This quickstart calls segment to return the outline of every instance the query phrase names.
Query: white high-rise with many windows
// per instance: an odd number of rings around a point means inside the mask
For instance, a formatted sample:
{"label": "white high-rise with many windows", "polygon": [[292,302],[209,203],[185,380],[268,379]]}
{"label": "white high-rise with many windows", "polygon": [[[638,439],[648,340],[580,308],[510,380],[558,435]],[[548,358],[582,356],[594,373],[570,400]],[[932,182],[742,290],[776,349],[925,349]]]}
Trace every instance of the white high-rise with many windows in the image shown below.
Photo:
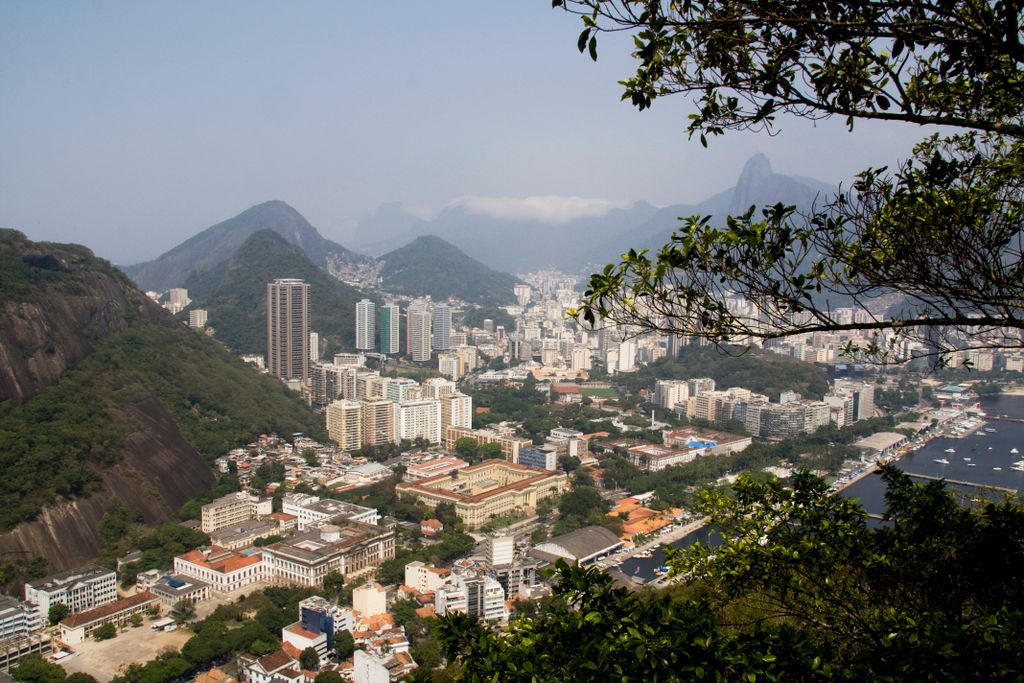
{"label": "white high-rise with many windows", "polygon": [[441,402],[435,399],[421,399],[397,403],[395,416],[396,442],[405,439],[412,441],[418,438],[422,438],[433,444],[440,443],[442,434],[441,427]]}
{"label": "white high-rise with many windows", "polygon": [[407,351],[413,361],[420,362],[430,361],[431,355],[431,313],[422,304],[418,305],[410,305],[407,314]]}
{"label": "white high-rise with many windows", "polygon": [[363,299],[356,304],[356,348],[359,350],[373,350],[375,347],[376,325],[376,308],[375,303],[367,299]]}
{"label": "white high-rise with many windows", "polygon": [[450,307],[444,304],[440,304],[434,307],[432,316],[433,338],[433,349],[441,351],[446,351],[452,348],[451,338],[452,326],[452,311]]}
{"label": "white high-rise with many windows", "polygon": [[399,344],[400,310],[398,304],[386,304],[381,307],[380,318],[380,353],[387,355],[394,355],[400,352]]}

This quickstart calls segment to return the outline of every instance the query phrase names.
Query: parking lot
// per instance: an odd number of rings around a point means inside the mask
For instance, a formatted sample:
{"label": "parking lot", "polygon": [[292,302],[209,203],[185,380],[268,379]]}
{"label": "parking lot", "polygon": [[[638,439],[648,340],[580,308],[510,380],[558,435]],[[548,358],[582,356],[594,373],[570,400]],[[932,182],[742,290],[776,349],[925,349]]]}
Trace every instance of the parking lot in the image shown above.
{"label": "parking lot", "polygon": [[99,681],[107,681],[122,672],[124,667],[131,663],[143,664],[152,659],[167,648],[178,649],[194,634],[186,628],[168,632],[153,632],[149,626],[151,622],[147,620],[141,627],[129,627],[112,639],[104,641],[87,640],[74,646],[75,654],[62,660],[60,663],[68,673],[79,672],[88,673]]}
{"label": "parking lot", "polygon": [[[144,664],[169,648],[179,650],[194,634],[187,625],[170,632],[153,632],[150,627],[154,620],[147,618],[141,627],[129,627],[114,638],[106,641],[87,640],[74,646],[75,654],[60,661],[68,673],[79,672],[89,673],[99,681],[106,681],[121,673],[128,664],[135,663]],[[212,598],[195,604],[195,620],[201,620],[210,615],[217,606],[234,602],[240,597],[265,587],[264,583],[256,583],[228,594],[214,593]],[[167,614],[167,607],[162,612]]]}

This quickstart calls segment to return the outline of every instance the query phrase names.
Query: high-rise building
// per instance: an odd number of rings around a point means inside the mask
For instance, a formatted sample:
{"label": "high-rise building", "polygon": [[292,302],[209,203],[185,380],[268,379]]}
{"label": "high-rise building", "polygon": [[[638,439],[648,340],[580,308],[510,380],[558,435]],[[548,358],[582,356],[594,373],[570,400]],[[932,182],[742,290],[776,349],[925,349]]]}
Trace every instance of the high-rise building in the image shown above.
{"label": "high-rise building", "polygon": [[513,292],[517,299],[518,305],[523,306],[527,305],[531,299],[531,288],[527,285],[521,284],[513,285]]}
{"label": "high-rise building", "polygon": [[376,305],[370,299],[363,299],[356,304],[356,348],[359,350],[373,350],[375,347],[375,341],[376,331],[375,327],[376,319]]}
{"label": "high-rise building", "polygon": [[408,401],[397,404],[395,419],[396,441],[405,439],[413,441],[417,438],[422,438],[433,444],[441,443],[441,406],[440,401],[433,399],[422,399],[413,401]]}
{"label": "high-rise building", "polygon": [[407,352],[411,357],[413,361],[420,362],[430,361],[431,355],[431,313],[422,305],[416,306],[410,305],[407,314]]}
{"label": "high-rise building", "polygon": [[439,399],[457,393],[457,386],[455,382],[441,378],[429,378],[422,383],[423,398],[435,398]]}
{"label": "high-rise building", "polygon": [[468,395],[458,392],[438,398],[441,404],[441,435],[449,425],[468,429],[472,427],[472,397]]}
{"label": "high-rise building", "polygon": [[393,355],[400,353],[399,342],[399,320],[400,310],[398,304],[386,304],[381,307],[380,316],[380,353],[387,355]]}
{"label": "high-rise building", "polygon": [[309,348],[310,352],[309,357],[311,363],[316,363],[320,361],[319,334],[316,332],[309,332]]}
{"label": "high-rise building", "polygon": [[363,445],[377,446],[395,441],[394,410],[394,402],[381,398],[370,398],[362,401],[362,441]]}
{"label": "high-rise building", "polygon": [[452,348],[451,337],[452,329],[452,312],[451,307],[441,304],[434,307],[432,316],[433,338],[433,349],[441,351],[446,351]]}
{"label": "high-rise building", "polygon": [[362,444],[362,418],[360,402],[348,400],[337,400],[327,406],[326,415],[326,422],[328,433],[331,439],[338,443],[339,447],[343,450],[350,451],[358,449]]}
{"label": "high-rise building", "polygon": [[456,354],[439,354],[438,359],[438,370],[444,376],[449,378],[454,381],[460,380],[460,368],[461,364],[459,358]]}
{"label": "high-rise building", "polygon": [[271,374],[284,380],[301,380],[304,384],[309,376],[309,285],[300,279],[277,279],[267,285],[267,347],[268,359],[267,366]]}
{"label": "high-rise building", "polygon": [[189,327],[195,329],[204,329],[208,320],[208,311],[205,309],[194,309],[189,312]]}
{"label": "high-rise building", "polygon": [[180,309],[188,305],[191,301],[188,295],[188,290],[183,288],[172,288],[168,290],[168,302],[173,305],[177,306]]}

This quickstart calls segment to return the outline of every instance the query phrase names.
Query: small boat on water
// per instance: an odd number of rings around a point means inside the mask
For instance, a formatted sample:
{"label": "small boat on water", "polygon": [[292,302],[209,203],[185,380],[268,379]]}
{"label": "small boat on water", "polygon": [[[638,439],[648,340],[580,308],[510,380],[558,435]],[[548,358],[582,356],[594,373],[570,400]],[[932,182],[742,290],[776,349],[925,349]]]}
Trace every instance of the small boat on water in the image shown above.
{"label": "small boat on water", "polygon": [[933,459],[934,462],[942,464],[949,464],[949,460],[944,458]]}
{"label": "small boat on water", "polygon": [[986,427],[984,430],[986,432],[991,433],[995,433],[997,430],[993,428]]}
{"label": "small boat on water", "polygon": [[994,449],[990,446],[989,448],[988,446],[988,450],[992,450]]}
{"label": "small boat on water", "polygon": [[992,469],[995,471],[1002,471],[1002,468],[1000,467],[993,467]]}
{"label": "small boat on water", "polygon": [[944,452],[949,453],[954,453],[956,452],[955,449],[951,448],[949,448],[944,450]]}
{"label": "small boat on water", "polygon": [[967,467],[974,467],[977,465],[974,463],[968,463]]}
{"label": "small boat on water", "polygon": [[1011,448],[1010,453],[1013,454],[1018,454],[1019,452],[1019,450],[1015,447],[1013,448]]}

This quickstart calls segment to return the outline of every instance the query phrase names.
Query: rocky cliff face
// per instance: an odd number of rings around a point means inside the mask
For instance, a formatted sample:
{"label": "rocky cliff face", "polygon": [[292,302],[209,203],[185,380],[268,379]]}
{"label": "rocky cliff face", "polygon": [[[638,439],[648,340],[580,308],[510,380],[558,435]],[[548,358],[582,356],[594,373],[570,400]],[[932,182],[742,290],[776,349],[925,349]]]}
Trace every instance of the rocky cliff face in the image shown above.
{"label": "rocky cliff face", "polygon": [[36,520],[20,524],[12,530],[0,535],[0,555],[15,557],[37,556],[46,558],[52,572],[85,564],[95,558],[103,548],[103,540],[98,532],[99,523],[111,498],[118,498],[129,508],[141,511],[147,524],[160,524],[176,519],[176,511],[184,502],[212,485],[213,474],[201,456],[185,441],[172,418],[158,401],[152,397],[134,405],[129,414],[138,422],[138,428],[127,437],[126,457],[115,466],[103,471],[101,488],[87,497],[63,501],[42,511]]}
{"label": "rocky cliff face", "polygon": [[[41,473],[33,483],[11,454],[68,417],[58,410],[44,419],[18,408],[60,381],[67,371],[88,357],[102,342],[138,324],[181,334],[181,325],[134,287],[124,275],[80,246],[31,242],[18,232],[0,229],[0,450],[0,460],[7,475],[2,497],[8,504],[43,490],[47,477]],[[88,487],[86,495],[76,495],[57,489],[54,503],[42,508],[34,520],[23,522],[0,535],[0,554],[5,558],[46,557],[52,571],[77,566],[97,556],[103,542],[96,528],[111,496],[142,512],[148,524],[173,520],[180,505],[212,484],[213,474],[201,455],[188,443],[169,411],[154,395],[141,388],[138,400],[118,404],[109,417],[122,425],[124,436],[118,447],[121,456],[111,467],[101,464],[110,460],[80,461],[99,476],[99,484]],[[31,457],[39,459],[38,472],[45,472],[46,460],[34,451]],[[16,468],[22,480],[12,484]],[[96,445],[76,457],[86,458]],[[96,396],[81,396],[82,401],[94,400]],[[22,443],[3,443],[8,438]]]}
{"label": "rocky cliff face", "polygon": [[121,273],[83,247],[32,242],[16,231],[2,230],[0,234],[0,405],[4,400],[19,405],[59,379],[66,369],[91,353],[96,342],[127,327],[132,321],[142,318],[164,324],[174,324],[160,307],[138,291]]}

